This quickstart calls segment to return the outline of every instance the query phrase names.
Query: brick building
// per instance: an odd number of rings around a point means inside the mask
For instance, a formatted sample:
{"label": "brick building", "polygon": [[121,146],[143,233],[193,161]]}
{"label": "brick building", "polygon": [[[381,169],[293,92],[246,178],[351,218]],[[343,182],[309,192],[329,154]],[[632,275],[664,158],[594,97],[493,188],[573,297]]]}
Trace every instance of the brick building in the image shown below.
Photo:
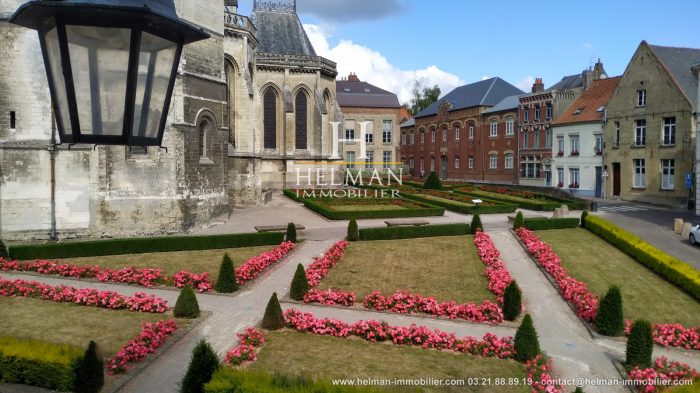
{"label": "brick building", "polygon": [[341,155],[351,169],[387,169],[394,168],[393,163],[398,160],[398,148],[400,140],[401,105],[396,94],[386,91],[366,82],[362,82],[356,74],[351,73],[347,78],[336,81],[336,100],[343,115],[342,139],[360,139],[360,122],[368,122],[366,139],[366,156],[362,160],[359,144],[352,142],[344,142]]}
{"label": "brick building", "polygon": [[512,182],[515,178],[511,171],[505,168],[508,159],[517,152],[514,134],[514,126],[517,116],[517,105],[514,97],[524,92],[498,77],[458,87],[414,117],[415,125],[410,121],[402,124],[402,133],[406,133],[406,143],[402,143],[401,150],[402,160],[414,177],[434,171],[443,179],[494,182]]}

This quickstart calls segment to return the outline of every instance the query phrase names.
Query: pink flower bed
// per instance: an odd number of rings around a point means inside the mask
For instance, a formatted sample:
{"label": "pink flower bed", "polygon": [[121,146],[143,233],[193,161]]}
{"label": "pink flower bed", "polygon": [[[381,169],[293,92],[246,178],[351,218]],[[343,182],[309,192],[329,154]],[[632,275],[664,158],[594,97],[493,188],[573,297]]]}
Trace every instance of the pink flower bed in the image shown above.
{"label": "pink flower bed", "polygon": [[499,304],[503,304],[503,295],[506,288],[512,280],[511,276],[504,263],[499,258],[500,254],[487,233],[480,231],[474,235],[474,242],[479,256],[482,261],[487,267],[485,274],[489,282],[488,289],[496,295]]}
{"label": "pink flower bed", "polygon": [[249,281],[254,279],[269,267],[280,260],[296,247],[293,242],[282,242],[277,248],[259,255],[250,259],[243,264],[235,268],[235,274],[237,283],[242,285]]}
{"label": "pink flower bed", "polygon": [[356,295],[352,292],[346,292],[339,290],[334,290],[330,289],[322,290],[311,288],[304,297],[304,302],[309,303],[319,303],[328,305],[332,305],[353,306],[356,300]]}
{"label": "pink flower bed", "polygon": [[[652,331],[653,339],[655,343],[664,347],[677,347],[694,350],[700,350],[700,327],[687,328],[679,324],[652,324]],[[625,334],[628,336],[631,330],[632,321],[627,319],[625,326]]]}
{"label": "pink flower bed", "polygon": [[53,286],[46,284],[21,280],[5,280],[0,277],[0,296],[9,297],[20,297],[37,298],[57,302],[70,303],[111,309],[115,310],[124,309],[141,312],[162,313],[168,309],[167,302],[161,298],[143,293],[136,293],[132,296],[125,296],[113,291],[101,291],[94,289],[79,289],[68,286]]}
{"label": "pink flower bed", "polygon": [[379,291],[375,291],[370,294],[364,299],[363,304],[366,308],[405,314],[408,313],[424,313],[436,316],[446,317],[452,319],[463,319],[474,322],[485,323],[501,323],[503,320],[502,310],[498,304],[488,301],[484,301],[481,305],[469,304],[458,304],[454,301],[444,302],[439,302],[433,297],[425,297],[399,290],[391,296],[385,297]]}
{"label": "pink flower bed", "polygon": [[586,284],[571,277],[562,265],[560,259],[550,246],[545,243],[535,234],[531,231],[521,227],[516,230],[517,234],[524,244],[526,248],[539,264],[552,276],[559,286],[560,292],[567,301],[573,305],[580,317],[589,322],[593,322],[598,308],[598,297],[591,293]]}
{"label": "pink flower bed", "polygon": [[257,358],[257,348],[261,346],[265,343],[265,339],[262,333],[255,329],[250,327],[245,329],[244,333],[238,334],[237,335],[239,339],[239,344],[228,352],[225,357],[225,363],[234,366],[245,364],[243,363],[254,362]]}
{"label": "pink flower bed", "polygon": [[[329,271],[336,263],[342,259],[344,250],[350,244],[345,241],[339,241],[332,246],[319,258],[315,258],[313,263],[306,269],[307,282],[308,280],[310,287],[316,287]],[[356,300],[356,296],[354,292],[347,292],[337,289],[329,289],[321,290],[313,288],[304,296],[304,302],[309,303],[318,303],[328,305],[334,305],[353,306]]]}
{"label": "pink flower bed", "polygon": [[556,393],[564,391],[564,386],[558,383],[553,376],[553,367],[551,359],[543,355],[538,355],[533,359],[525,363],[527,375],[527,379],[532,382],[531,386],[533,392],[539,392]]}
{"label": "pink flower bed", "polygon": [[109,375],[122,374],[126,373],[133,364],[143,361],[147,355],[155,352],[173,334],[177,327],[175,320],[168,320],[155,323],[143,323],[141,333],[130,341],[117,352],[108,362],[106,366],[106,370]]}
{"label": "pink flower bed", "polygon": [[693,380],[700,377],[700,373],[693,369],[689,365],[678,362],[671,362],[665,357],[660,357],[655,360],[652,367],[644,369],[635,366],[628,374],[628,379],[638,381],[637,390],[641,392],[651,393],[660,392],[670,387],[678,385],[678,382],[684,380]]}
{"label": "pink flower bed", "polygon": [[351,336],[356,336],[372,342],[390,341],[398,345],[418,346],[427,349],[448,350],[488,357],[511,358],[513,354],[513,341],[511,337],[500,338],[492,334],[486,334],[481,341],[473,337],[458,338],[453,334],[414,325],[407,327],[400,327],[392,326],[384,322],[372,321],[359,321],[353,324],[349,324],[332,318],[316,319],[312,313],[305,313],[291,308],[283,312],[286,326],[301,332],[345,338]]}
{"label": "pink flower bed", "polygon": [[54,275],[77,278],[91,278],[103,282],[115,282],[141,285],[147,287],[151,287],[162,284],[172,284],[179,288],[189,285],[200,292],[207,292],[211,290],[212,286],[209,280],[209,273],[195,274],[190,272],[182,271],[170,277],[163,275],[160,269],[128,267],[119,269],[100,268],[99,266],[73,265],[64,263],[60,264],[54,261],[38,260],[22,262],[18,261],[10,261],[0,258],[0,271],[29,271],[47,275]]}

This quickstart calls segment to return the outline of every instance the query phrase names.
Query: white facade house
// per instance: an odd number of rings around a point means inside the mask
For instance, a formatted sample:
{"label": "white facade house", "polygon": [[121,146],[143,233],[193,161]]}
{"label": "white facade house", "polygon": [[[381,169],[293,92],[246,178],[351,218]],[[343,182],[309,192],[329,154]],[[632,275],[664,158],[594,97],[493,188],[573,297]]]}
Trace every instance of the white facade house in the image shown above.
{"label": "white facade house", "polygon": [[574,195],[582,197],[604,197],[603,193],[607,170],[603,165],[604,123],[605,105],[620,79],[620,77],[593,80],[592,84],[566,109],[562,115],[553,122],[552,135],[552,186],[568,190]]}

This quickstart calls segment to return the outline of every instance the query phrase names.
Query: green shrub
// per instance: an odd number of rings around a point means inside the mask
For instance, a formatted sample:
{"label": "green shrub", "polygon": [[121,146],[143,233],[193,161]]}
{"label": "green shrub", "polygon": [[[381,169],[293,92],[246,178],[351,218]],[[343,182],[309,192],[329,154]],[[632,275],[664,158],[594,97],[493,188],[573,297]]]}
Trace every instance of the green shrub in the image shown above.
{"label": "green shrub", "polygon": [[611,286],[605,296],[601,299],[595,319],[596,328],[599,333],[608,336],[618,336],[622,334],[624,329],[623,306],[621,293],[618,286]]}
{"label": "green shrub", "polygon": [[217,292],[224,293],[231,293],[237,291],[239,287],[235,277],[235,271],[233,262],[227,253],[225,253],[220,266],[219,273],[217,281],[215,288]]}
{"label": "green shrub", "polygon": [[284,323],[283,315],[282,310],[280,304],[278,300],[277,293],[273,293],[266,307],[261,326],[263,329],[272,330],[277,330],[283,327]]}
{"label": "green shrub", "polygon": [[[428,204],[442,207],[448,210],[463,214],[473,214],[477,212],[476,206],[468,202],[462,202],[444,199],[440,200],[430,199],[420,195],[404,193],[406,194],[401,194],[404,198]],[[488,202],[494,202],[497,204],[489,205],[483,205],[479,206],[478,211],[481,214],[488,214],[511,213],[515,211],[518,207],[518,205],[511,203],[503,203],[492,200]],[[482,198],[485,202],[487,200]]]}
{"label": "green shrub", "polygon": [[78,363],[75,372],[75,376],[74,393],[96,393],[100,391],[104,383],[104,362],[97,354],[96,344],[94,341],[90,341],[82,359]]}
{"label": "green shrub", "polygon": [[518,211],[514,220],[513,227],[513,229],[517,229],[524,226],[524,219],[523,215],[521,211]]}
{"label": "green shrub", "polygon": [[290,292],[290,296],[293,300],[302,301],[307,292],[310,290],[310,286],[308,282],[304,268],[302,264],[298,264],[293,280],[291,284]]}
{"label": "green shrub", "polygon": [[283,241],[284,236],[282,233],[267,232],[263,233],[252,233],[200,236],[146,237],[142,238],[116,239],[70,242],[18,245],[11,246],[9,251],[12,258],[20,260],[39,259],[52,259],[97,256],[145,253],[198,250],[235,248],[279,244]]}
{"label": "green shrub", "polygon": [[526,314],[516,333],[514,341],[515,357],[518,360],[524,362],[532,359],[541,353],[537,334],[530,314]]}
{"label": "green shrub", "polygon": [[426,180],[423,185],[423,189],[429,189],[442,190],[442,183],[435,171],[431,171],[431,172]]}
{"label": "green shrub", "polygon": [[371,240],[389,240],[426,237],[449,236],[455,236],[466,235],[470,233],[470,228],[469,224],[439,224],[433,225],[416,226],[364,228],[359,231],[360,239],[364,241]]}
{"label": "green shrub", "polygon": [[74,346],[50,343],[29,339],[21,339],[13,337],[0,337],[0,380],[5,383],[12,383],[28,385],[63,391],[70,391],[74,389],[76,368],[83,355],[83,350]]}
{"label": "green shrub", "polygon": [[520,314],[522,307],[522,295],[521,290],[515,280],[512,280],[506,288],[505,287],[503,302],[503,314],[505,319],[509,321],[515,320]]}
{"label": "green shrub", "polygon": [[583,389],[581,387],[577,387],[574,392],[575,393],[584,393]]}
{"label": "green shrub", "polygon": [[425,203],[420,204],[424,207],[418,208],[395,209],[389,210],[367,210],[345,211],[338,211],[330,209],[313,199],[304,199],[303,202],[307,208],[318,213],[326,218],[333,220],[368,219],[391,218],[407,218],[414,217],[443,216],[445,208],[439,207]]}
{"label": "green shrub", "polygon": [[286,232],[286,241],[296,243],[297,241],[297,234],[296,227],[294,223],[288,223],[287,229]]}
{"label": "green shrub", "polygon": [[587,215],[586,220],[586,229],[599,236],[647,267],[696,298],[700,300],[700,272],[690,265],[654,247],[648,243],[606,220],[594,215]]}
{"label": "green shrub", "polygon": [[7,248],[2,239],[0,239],[0,258],[6,259],[6,260],[10,259],[10,256],[8,252]]}
{"label": "green shrub", "polygon": [[210,382],[205,385],[204,389],[206,393],[248,393],[379,393],[383,391],[373,387],[335,386],[329,381],[316,381],[310,378],[302,376],[290,376],[279,374],[270,374],[260,371],[252,371],[229,368],[221,368],[214,375]]}
{"label": "green shrub", "polygon": [[214,374],[219,368],[219,360],[217,355],[209,343],[202,339],[198,343],[192,352],[191,359],[186,373],[181,383],[180,393],[200,393],[204,392],[204,385],[209,382]]}
{"label": "green shrub", "polygon": [[585,228],[585,222],[588,215],[589,214],[587,210],[584,210],[581,215],[580,224],[581,227]]}
{"label": "green shrub", "polygon": [[652,330],[650,322],[645,320],[637,320],[632,325],[626,348],[626,365],[630,367],[637,366],[641,368],[646,368],[650,367],[652,363],[653,343]]}
{"label": "green shrub", "polygon": [[483,227],[482,223],[480,219],[480,216],[477,212],[475,215],[474,213],[471,223],[470,230],[472,234],[476,234],[478,230],[479,231],[483,231]]}
{"label": "green shrub", "polygon": [[200,311],[196,297],[196,296],[192,288],[187,284],[180,292],[173,310],[174,316],[177,318],[196,318],[200,316]]}
{"label": "green shrub", "polygon": [[464,195],[481,198],[482,199],[486,198],[492,201],[507,204],[514,204],[516,208],[519,208],[538,211],[553,211],[561,206],[561,202],[548,199],[551,197],[536,194],[536,198],[541,198],[540,200],[534,199],[525,199],[520,197],[516,197],[503,194],[497,194],[480,190],[470,189],[458,189],[453,189],[453,193]]}
{"label": "green shrub", "polygon": [[347,232],[347,240],[350,241],[356,241],[360,240],[360,236],[359,232],[358,225],[355,219],[351,219],[348,225]]}
{"label": "green shrub", "polygon": [[535,218],[524,220],[524,227],[531,230],[543,230],[556,229],[577,228],[579,225],[579,218]]}

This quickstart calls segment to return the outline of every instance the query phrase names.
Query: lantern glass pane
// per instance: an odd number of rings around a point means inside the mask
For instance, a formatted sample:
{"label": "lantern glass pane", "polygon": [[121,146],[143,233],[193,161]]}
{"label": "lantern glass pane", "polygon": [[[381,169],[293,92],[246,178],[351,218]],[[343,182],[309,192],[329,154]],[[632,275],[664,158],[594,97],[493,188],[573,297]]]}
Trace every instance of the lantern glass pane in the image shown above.
{"label": "lantern glass pane", "polygon": [[58,38],[57,30],[54,26],[54,28],[46,32],[44,36],[46,51],[46,57],[48,61],[48,66],[53,80],[52,82],[57,102],[54,104],[59,107],[56,115],[62,124],[63,128],[61,132],[68,135],[72,135],[72,128],[69,113],[69,108],[66,88],[61,59],[60,48]]}
{"label": "lantern glass pane", "polygon": [[76,26],[68,25],[66,29],[67,38],[81,131],[82,135],[96,135],[119,136],[123,135],[126,87],[128,70],[131,30],[122,28],[108,28],[89,26]]}
{"label": "lantern glass pane", "polygon": [[178,44],[143,31],[141,41],[138,67],[134,114],[134,120],[132,133],[133,137],[157,138],[164,109],[165,102]]}

